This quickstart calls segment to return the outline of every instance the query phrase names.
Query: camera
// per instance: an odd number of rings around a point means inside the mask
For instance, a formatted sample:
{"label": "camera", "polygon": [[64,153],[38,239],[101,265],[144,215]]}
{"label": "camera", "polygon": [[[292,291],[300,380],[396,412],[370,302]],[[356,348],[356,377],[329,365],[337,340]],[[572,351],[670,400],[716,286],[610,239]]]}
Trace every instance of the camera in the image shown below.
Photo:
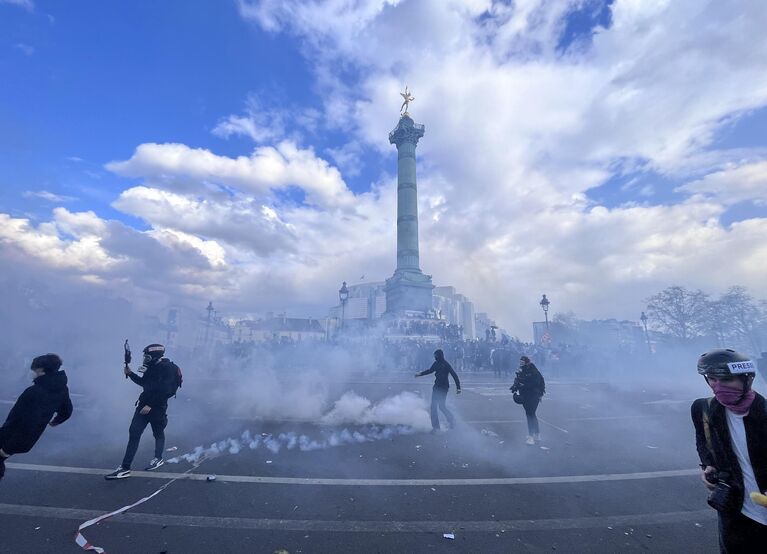
{"label": "camera", "polygon": [[723,471],[711,472],[706,476],[706,480],[715,486],[708,497],[707,502],[711,507],[720,512],[727,512],[736,511],[740,508],[736,504],[737,496],[736,492],[728,481],[730,480],[730,476],[729,472]]}

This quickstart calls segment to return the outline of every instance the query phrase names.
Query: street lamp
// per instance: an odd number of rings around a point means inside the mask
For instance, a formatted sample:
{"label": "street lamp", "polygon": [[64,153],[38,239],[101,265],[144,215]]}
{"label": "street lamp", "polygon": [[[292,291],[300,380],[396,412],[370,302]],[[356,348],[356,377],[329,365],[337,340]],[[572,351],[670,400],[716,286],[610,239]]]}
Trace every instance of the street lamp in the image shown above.
{"label": "street lamp", "polygon": [[344,281],[341,288],[339,290],[339,298],[341,305],[342,309],[341,328],[343,329],[344,325],[345,315],[345,305],[348,300],[349,296],[349,292],[347,287],[347,283]]}
{"label": "street lamp", "polygon": [[546,328],[548,331],[549,327],[548,316],[548,311],[550,303],[550,302],[547,298],[546,294],[543,294],[540,303],[539,303],[544,313],[545,319]]}
{"label": "street lamp", "polygon": [[648,317],[643,310],[641,313],[640,319],[643,325],[647,344],[649,353],[652,353],[652,349],[650,343],[649,335],[647,325]]}

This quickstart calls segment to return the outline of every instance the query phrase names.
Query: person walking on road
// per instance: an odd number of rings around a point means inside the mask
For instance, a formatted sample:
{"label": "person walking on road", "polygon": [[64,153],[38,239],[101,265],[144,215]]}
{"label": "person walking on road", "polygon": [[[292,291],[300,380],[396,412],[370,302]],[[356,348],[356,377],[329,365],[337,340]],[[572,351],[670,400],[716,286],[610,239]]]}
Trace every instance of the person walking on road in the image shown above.
{"label": "person walking on road", "polygon": [[143,360],[145,369],[142,377],[132,372],[126,362],[124,374],[143,389],[138,401],[129,430],[129,440],[122,463],[115,471],[105,476],[106,480],[122,479],[130,476],[132,463],[138,448],[141,436],[148,425],[151,425],[155,443],[154,457],[145,471],[154,471],[165,463],[163,457],[165,442],[164,431],[167,425],[167,400],[174,395],[181,384],[181,372],[176,364],[164,357],[165,349],[162,344],[150,344],[144,350]]}
{"label": "person walking on road", "polygon": [[56,354],[49,353],[33,359],[30,368],[34,374],[33,385],[27,388],[19,397],[9,413],[6,420],[0,429],[0,480],[5,472],[5,460],[12,455],[29,452],[39,439],[48,426],[55,427],[68,420],[72,416],[73,408],[69,393],[66,373],[60,370],[63,360]]}
{"label": "person walking on road", "polygon": [[434,352],[434,357],[435,361],[430,368],[415,374],[415,377],[424,376],[435,372],[435,381],[432,392],[430,415],[431,413],[432,433],[438,432],[440,428],[438,409],[442,412],[447,419],[449,429],[453,428],[455,424],[454,416],[446,406],[446,400],[449,389],[449,381],[448,377],[452,376],[456,386],[456,394],[461,394],[461,387],[459,378],[457,374],[450,364],[445,360],[443,351],[439,349]]}
{"label": "person walking on road", "polygon": [[541,440],[540,436],[539,423],[537,418],[536,411],[543,395],[545,394],[545,380],[540,372],[527,356],[522,356],[520,359],[519,369],[516,374],[514,382],[510,389],[514,395],[514,401],[523,406],[526,416],[528,428],[528,435],[526,439],[526,444],[533,445]]}
{"label": "person walking on road", "polygon": [[704,354],[698,360],[697,369],[712,390],[713,397],[697,399],[692,405],[691,413],[696,435],[696,445],[702,471],[701,479],[710,492],[708,504],[718,512],[719,526],[719,544],[721,553],[764,553],[767,543],[767,497],[763,494],[767,489],[767,406],[764,398],[752,389],[757,365],[747,357],[731,349],[718,349]]}

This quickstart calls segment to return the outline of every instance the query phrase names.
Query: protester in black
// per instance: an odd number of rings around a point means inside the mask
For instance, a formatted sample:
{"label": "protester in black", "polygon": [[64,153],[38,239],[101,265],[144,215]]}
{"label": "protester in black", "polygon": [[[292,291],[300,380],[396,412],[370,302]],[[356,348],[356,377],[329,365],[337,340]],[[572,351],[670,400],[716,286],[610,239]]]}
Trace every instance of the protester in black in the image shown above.
{"label": "protester in black", "polygon": [[514,382],[510,389],[515,396],[515,400],[523,406],[526,415],[528,428],[528,435],[526,441],[527,445],[533,445],[541,440],[538,420],[536,415],[536,411],[542,397],[545,393],[545,382],[543,376],[534,364],[530,360],[527,356],[521,356],[519,368],[516,374]]}
{"label": "protester in black", "polygon": [[167,425],[167,400],[175,393],[178,367],[164,356],[165,348],[159,344],[151,344],[144,349],[144,376],[135,375],[126,364],[124,371],[126,376],[144,389],[138,400],[129,431],[129,440],[122,463],[115,471],[104,477],[109,480],[129,477],[132,463],[139,445],[140,439],[147,425],[151,425],[155,443],[154,457],[145,471],[153,471],[165,463],[163,457],[165,442],[164,431]]}
{"label": "protester in black", "polygon": [[[696,434],[696,446],[701,464],[703,482],[711,492],[708,501],[709,505],[718,511],[720,552],[725,553],[764,553],[767,543],[767,507],[759,503],[759,498],[767,489],[767,404],[764,398],[752,389],[756,366],[749,358],[730,349],[718,349],[705,354],[698,360],[698,370],[712,390],[713,397],[697,399],[692,405],[691,412]],[[760,495],[753,499],[752,492]]]}
{"label": "protester in black", "polygon": [[64,371],[59,371],[63,361],[57,354],[47,354],[34,358],[30,368],[35,374],[33,385],[27,388],[19,397],[8,415],[7,419],[0,429],[0,480],[5,473],[5,460],[12,455],[29,452],[48,426],[54,427],[64,422],[71,417],[73,409],[67,385],[67,377]]}
{"label": "protester in black", "polygon": [[433,433],[439,431],[440,427],[438,412],[439,408],[448,420],[448,427],[453,429],[455,422],[454,415],[446,408],[446,399],[449,389],[449,381],[448,376],[452,375],[457,390],[456,394],[461,394],[461,386],[458,376],[450,364],[445,360],[443,351],[439,349],[434,352],[435,361],[429,369],[415,374],[416,377],[424,376],[435,372],[435,381],[432,392],[431,405],[431,421],[433,429]]}

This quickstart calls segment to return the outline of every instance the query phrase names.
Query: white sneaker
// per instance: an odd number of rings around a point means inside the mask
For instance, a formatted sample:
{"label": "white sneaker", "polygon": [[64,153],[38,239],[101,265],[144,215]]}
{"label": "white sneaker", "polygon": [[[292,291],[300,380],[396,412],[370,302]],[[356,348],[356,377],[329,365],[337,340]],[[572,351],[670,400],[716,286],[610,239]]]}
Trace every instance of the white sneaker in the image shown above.
{"label": "white sneaker", "polygon": [[526,439],[526,444],[529,445],[534,445],[535,443],[535,441],[533,437],[528,435]]}
{"label": "white sneaker", "polygon": [[165,463],[164,459],[160,458],[153,458],[150,463],[148,467],[145,468],[145,471],[151,471],[155,470],[161,466]]}
{"label": "white sneaker", "polygon": [[131,471],[130,469],[126,469],[120,466],[115,471],[104,476],[106,480],[124,479],[130,477]]}

